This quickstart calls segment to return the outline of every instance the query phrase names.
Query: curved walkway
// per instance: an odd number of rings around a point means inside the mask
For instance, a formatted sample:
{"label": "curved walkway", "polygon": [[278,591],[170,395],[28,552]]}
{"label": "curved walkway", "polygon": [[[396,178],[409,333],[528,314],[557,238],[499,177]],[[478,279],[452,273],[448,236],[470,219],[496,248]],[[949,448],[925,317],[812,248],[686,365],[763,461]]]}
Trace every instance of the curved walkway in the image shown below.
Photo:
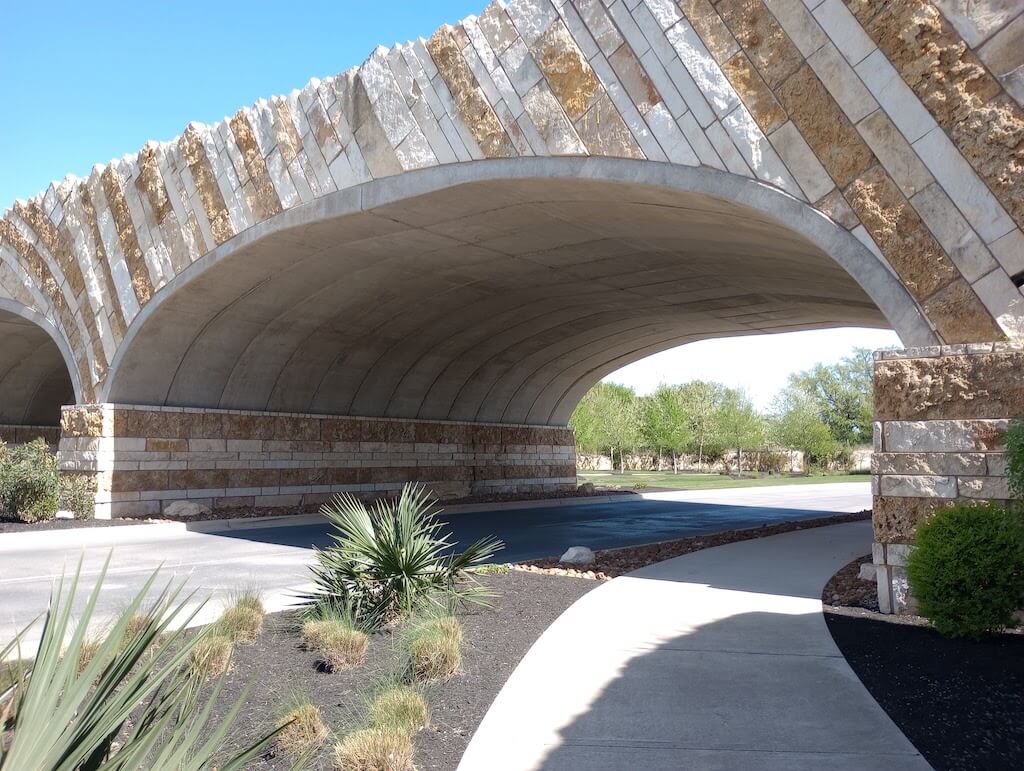
{"label": "curved walkway", "polygon": [[587,769],[591,771],[623,771],[627,769],[929,769],[928,765],[863,687],[834,644],[824,622],[819,597],[824,584],[839,567],[871,550],[870,522],[856,522],[731,544],[668,560],[607,583],[575,602],[536,642],[492,704],[461,761],[460,771]]}

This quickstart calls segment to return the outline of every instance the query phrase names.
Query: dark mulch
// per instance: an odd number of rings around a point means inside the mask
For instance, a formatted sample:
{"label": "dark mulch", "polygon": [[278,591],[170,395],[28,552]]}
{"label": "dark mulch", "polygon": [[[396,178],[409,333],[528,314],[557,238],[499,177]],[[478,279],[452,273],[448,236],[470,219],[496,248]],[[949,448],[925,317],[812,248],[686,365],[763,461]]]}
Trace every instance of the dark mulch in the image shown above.
{"label": "dark mulch", "polygon": [[939,771],[958,769],[1024,769],[1024,634],[1008,633],[979,641],[944,638],[928,626],[926,620],[916,616],[888,616],[877,613],[874,582],[856,580],[859,563],[871,560],[864,556],[844,567],[830,582],[823,593],[826,623],[838,647],[867,689],[922,754]]}
{"label": "dark mulch", "polygon": [[149,524],[155,520],[135,519],[56,519],[31,523],[24,522],[5,517],[0,517],[0,533],[6,533],[57,530],[88,527],[106,527],[128,525],[138,525]]}
{"label": "dark mulch", "polygon": [[[586,566],[586,577],[606,580],[669,559],[700,550],[737,542],[800,530],[870,519],[870,510],[855,513],[762,525],[757,527],[731,530],[712,534],[689,537],[646,545],[605,550],[595,552],[595,561]],[[572,575],[579,572],[561,565],[557,556],[527,561],[516,565],[521,569],[539,571],[554,571],[561,575]]]}
{"label": "dark mulch", "polygon": [[[452,771],[457,765],[471,737],[497,693],[532,644],[566,607],[599,584],[588,580],[511,571],[505,575],[482,576],[480,580],[489,585],[499,594],[493,609],[468,609],[462,616],[465,639],[461,672],[451,680],[430,686],[427,692],[432,725],[417,734],[415,762],[420,771]],[[253,646],[237,647],[218,710],[222,715],[251,681],[252,687],[227,749],[238,748],[271,727],[293,690],[304,693],[320,707],[327,723],[338,734],[358,725],[364,714],[364,700],[377,681],[395,669],[401,659],[389,633],[374,634],[365,663],[350,670],[333,674],[321,671],[317,655],[301,649],[293,615],[284,613],[268,616],[264,631]],[[289,769],[293,758],[271,752],[250,767],[261,769]],[[309,768],[330,768],[334,742],[328,742],[312,760]]]}

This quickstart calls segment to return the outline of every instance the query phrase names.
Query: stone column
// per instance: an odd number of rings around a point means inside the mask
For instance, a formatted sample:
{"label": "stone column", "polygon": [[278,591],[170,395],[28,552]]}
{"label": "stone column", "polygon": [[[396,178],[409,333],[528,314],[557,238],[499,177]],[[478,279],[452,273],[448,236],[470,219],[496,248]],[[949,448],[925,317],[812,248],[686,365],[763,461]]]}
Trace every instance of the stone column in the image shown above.
{"label": "stone column", "polygon": [[97,488],[96,517],[188,516],[211,511],[243,508],[262,511],[314,509],[336,493],[348,492],[367,498],[393,495],[407,482],[421,482],[441,498],[493,495],[555,494],[576,489],[574,433],[569,429],[557,427],[329,416],[262,412],[101,404],[64,407],[60,445],[61,473],[94,475]]}
{"label": "stone column", "polygon": [[926,347],[876,353],[874,369],[875,418],[872,469],[874,545],[873,552],[881,611],[902,613],[914,610],[906,579],[906,560],[911,549],[916,524],[938,508],[963,500],[1009,500],[1003,435],[1011,419],[1024,416],[1024,348],[1021,344],[993,343]]}

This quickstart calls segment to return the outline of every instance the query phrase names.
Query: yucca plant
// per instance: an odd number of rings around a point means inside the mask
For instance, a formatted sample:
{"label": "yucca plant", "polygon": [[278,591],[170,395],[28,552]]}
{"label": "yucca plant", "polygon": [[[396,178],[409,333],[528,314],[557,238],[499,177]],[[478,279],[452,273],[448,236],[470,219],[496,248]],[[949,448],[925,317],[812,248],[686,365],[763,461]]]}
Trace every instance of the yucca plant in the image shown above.
{"label": "yucca plant", "polygon": [[[205,634],[187,635],[184,628],[199,610],[187,611],[192,595],[179,600],[183,587],[168,583],[142,617],[139,612],[159,573],[155,571],[130,604],[122,611],[81,669],[82,653],[109,562],[108,558],[76,624],[71,615],[79,581],[81,562],[66,589],[63,576],[53,590],[49,607],[42,618],[41,641],[34,661],[17,671],[11,691],[2,700],[0,715],[7,715],[5,740],[0,741],[0,771],[197,771],[211,767],[247,695],[247,690],[217,724],[210,723],[224,680],[219,681],[204,702],[199,687],[185,665],[193,648]],[[275,737],[276,730],[217,766],[222,771],[242,768]],[[0,651],[0,661],[19,651],[24,631]]]}
{"label": "yucca plant", "polygon": [[321,509],[333,527],[332,537],[334,545],[316,551],[316,563],[311,567],[316,591],[305,599],[314,605],[347,608],[365,625],[376,627],[411,611],[416,604],[435,596],[444,596],[484,604],[491,595],[489,589],[474,580],[468,569],[489,559],[505,545],[492,536],[475,542],[459,553],[453,552],[456,544],[440,532],[445,524],[437,520],[436,500],[423,486],[406,484],[397,500],[379,500],[370,508],[349,494],[338,496]]}

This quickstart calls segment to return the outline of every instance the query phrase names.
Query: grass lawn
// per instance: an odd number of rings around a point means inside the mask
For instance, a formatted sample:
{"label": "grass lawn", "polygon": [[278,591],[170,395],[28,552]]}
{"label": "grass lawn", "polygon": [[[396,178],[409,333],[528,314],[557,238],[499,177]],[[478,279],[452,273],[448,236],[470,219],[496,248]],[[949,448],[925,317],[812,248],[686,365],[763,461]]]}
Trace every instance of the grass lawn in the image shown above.
{"label": "grass lawn", "polygon": [[756,487],[798,484],[822,484],[844,482],[870,482],[870,474],[837,474],[805,476],[771,476],[737,479],[726,475],[706,473],[685,473],[630,471],[626,472],[593,471],[577,471],[578,483],[591,482],[596,486],[629,489],[650,489],[693,490]]}

